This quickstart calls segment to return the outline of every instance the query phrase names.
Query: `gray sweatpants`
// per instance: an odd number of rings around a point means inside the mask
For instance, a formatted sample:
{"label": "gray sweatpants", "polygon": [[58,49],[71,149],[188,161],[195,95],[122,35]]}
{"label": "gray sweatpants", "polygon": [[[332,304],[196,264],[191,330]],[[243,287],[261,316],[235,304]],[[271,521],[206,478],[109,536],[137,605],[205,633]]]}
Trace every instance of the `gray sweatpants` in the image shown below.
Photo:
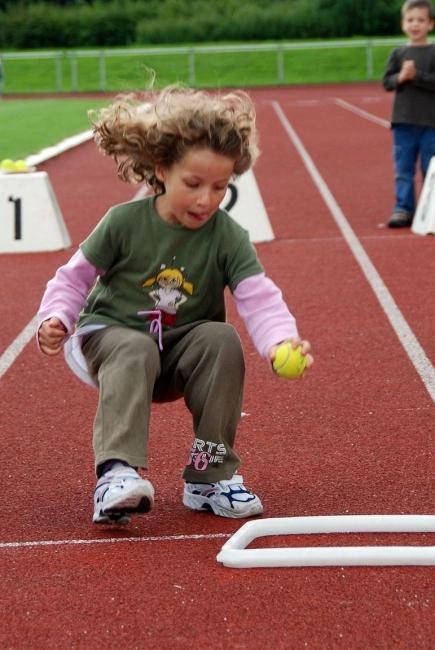
{"label": "gray sweatpants", "polygon": [[192,416],[195,435],[188,464],[182,474],[186,481],[213,482],[231,478],[241,461],[233,449],[236,430],[241,413],[245,366],[240,339],[234,328],[227,323],[200,321],[163,333],[163,352],[159,351],[156,341],[151,335],[122,326],[112,326],[99,330],[85,337],[82,347],[89,369],[99,386],[99,400],[94,425],[93,441],[96,467],[108,459],[120,459],[136,467],[148,468],[148,431],[152,401],[167,401],[183,397]]}

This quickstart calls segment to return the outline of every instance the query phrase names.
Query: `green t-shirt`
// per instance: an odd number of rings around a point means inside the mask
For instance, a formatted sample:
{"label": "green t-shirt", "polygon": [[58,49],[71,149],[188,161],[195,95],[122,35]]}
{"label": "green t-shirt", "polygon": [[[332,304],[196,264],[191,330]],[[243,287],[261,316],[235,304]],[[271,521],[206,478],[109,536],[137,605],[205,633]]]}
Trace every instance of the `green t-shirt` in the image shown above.
{"label": "green t-shirt", "polygon": [[160,218],[154,208],[155,196],[112,207],[80,247],[90,264],[104,271],[91,291],[78,323],[79,327],[91,324],[121,324],[148,332],[149,324],[146,316],[138,315],[138,311],[161,310],[163,327],[175,327],[201,320],[225,321],[224,289],[227,285],[232,292],[240,281],[263,271],[247,233],[224,211],[218,210],[204,226],[196,230],[190,230],[180,225],[169,224]]}

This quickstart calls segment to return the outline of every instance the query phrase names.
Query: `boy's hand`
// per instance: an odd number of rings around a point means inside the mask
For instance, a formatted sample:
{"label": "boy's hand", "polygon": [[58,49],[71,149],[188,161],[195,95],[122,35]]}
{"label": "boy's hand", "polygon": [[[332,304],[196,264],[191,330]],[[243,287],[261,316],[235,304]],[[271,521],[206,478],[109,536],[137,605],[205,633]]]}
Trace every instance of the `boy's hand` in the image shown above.
{"label": "boy's hand", "polygon": [[[314,362],[313,356],[310,354],[311,348],[311,344],[306,340],[302,340],[298,337],[294,338],[287,341],[291,343],[292,348],[296,349],[301,345],[301,354],[307,357],[306,368],[310,367]],[[272,363],[275,360],[276,352],[278,345],[275,345],[270,348],[269,353],[269,357]]]}
{"label": "boy's hand", "polygon": [[416,72],[416,68],[414,60],[404,60],[398,78],[398,84],[403,83],[407,81],[410,81],[415,78]]}
{"label": "boy's hand", "polygon": [[63,342],[66,336],[67,330],[63,323],[57,317],[52,317],[42,323],[38,331],[38,340],[41,351],[46,354],[52,356],[58,354],[62,348]]}

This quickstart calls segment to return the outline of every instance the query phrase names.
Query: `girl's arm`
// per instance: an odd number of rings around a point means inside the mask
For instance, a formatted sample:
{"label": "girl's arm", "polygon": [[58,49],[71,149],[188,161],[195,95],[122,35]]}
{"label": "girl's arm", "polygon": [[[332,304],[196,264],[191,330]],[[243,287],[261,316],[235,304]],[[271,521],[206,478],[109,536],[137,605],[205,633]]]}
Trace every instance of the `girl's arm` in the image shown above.
{"label": "girl's arm", "polygon": [[290,312],[282,297],[282,293],[272,280],[261,273],[244,279],[238,284],[233,293],[238,311],[259,354],[265,359],[270,357],[270,350],[282,341],[292,339],[298,339],[298,332],[295,318]]}
{"label": "girl's arm", "polygon": [[[51,337],[54,349],[58,352],[63,342],[72,332],[78,316],[86,301],[89,292],[97,277],[105,272],[95,268],[85,257],[79,249],[66,264],[58,269],[54,278],[48,282],[38,313],[38,342],[42,350],[48,353],[47,349],[50,345]],[[64,335],[60,336],[63,329]]]}
{"label": "girl's arm", "polygon": [[274,362],[277,346],[284,341],[291,341],[293,348],[300,346],[302,354],[307,357],[307,367],[311,366],[313,362],[310,343],[305,340],[300,340],[294,316],[290,312],[282,297],[282,293],[272,280],[261,273],[247,278],[239,283],[233,293],[238,311],[244,322],[255,346],[260,355],[271,362]]}

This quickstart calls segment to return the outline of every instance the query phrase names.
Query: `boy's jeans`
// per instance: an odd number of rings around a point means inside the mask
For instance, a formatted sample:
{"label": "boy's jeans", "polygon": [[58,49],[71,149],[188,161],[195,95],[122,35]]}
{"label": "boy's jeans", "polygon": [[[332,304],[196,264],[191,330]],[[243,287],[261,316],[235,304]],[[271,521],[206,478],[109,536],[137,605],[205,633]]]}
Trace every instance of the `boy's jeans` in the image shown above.
{"label": "boy's jeans", "polygon": [[424,179],[432,156],[435,156],[435,128],[402,124],[393,126],[393,137],[394,147],[393,152],[395,176],[395,212],[405,212],[413,214],[416,207],[414,178],[418,156],[420,156],[421,169]]}

